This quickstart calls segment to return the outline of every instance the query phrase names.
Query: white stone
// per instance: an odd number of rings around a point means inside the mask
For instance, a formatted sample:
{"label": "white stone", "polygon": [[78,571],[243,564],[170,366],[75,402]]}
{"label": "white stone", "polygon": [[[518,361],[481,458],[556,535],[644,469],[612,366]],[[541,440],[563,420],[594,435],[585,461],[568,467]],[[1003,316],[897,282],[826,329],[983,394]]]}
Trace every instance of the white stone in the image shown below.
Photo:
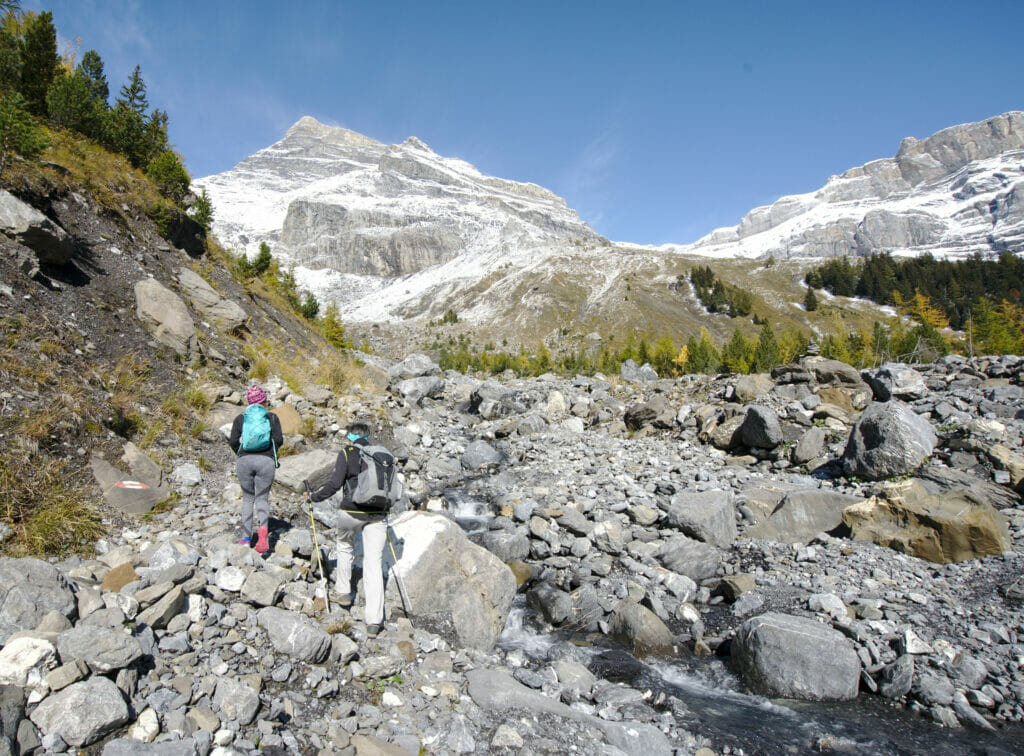
{"label": "white stone", "polygon": [[240,568],[233,566],[227,566],[217,572],[215,576],[215,585],[222,590],[233,592],[239,592],[244,584],[247,575]]}
{"label": "white stone", "polygon": [[151,708],[146,708],[139,716],[136,721],[128,730],[128,737],[132,739],[147,743],[153,742],[160,733],[160,727],[157,712]]}
{"label": "white stone", "polygon": [[57,666],[56,649],[53,643],[41,638],[29,637],[20,637],[10,641],[0,651],[0,684],[38,688],[42,683],[42,678],[46,672]]}

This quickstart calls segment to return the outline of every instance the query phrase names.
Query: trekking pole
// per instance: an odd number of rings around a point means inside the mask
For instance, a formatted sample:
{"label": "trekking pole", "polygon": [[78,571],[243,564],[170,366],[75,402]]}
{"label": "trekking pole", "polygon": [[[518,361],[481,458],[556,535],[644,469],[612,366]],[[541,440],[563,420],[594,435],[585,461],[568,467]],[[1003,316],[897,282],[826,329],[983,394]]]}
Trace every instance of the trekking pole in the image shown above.
{"label": "trekking pole", "polygon": [[[322,559],[321,549],[319,547],[311,498],[307,498],[308,508],[311,521],[311,525],[314,544],[324,595],[326,611],[330,613],[329,591]],[[307,494],[311,494],[311,488],[307,479],[303,483]]]}
{"label": "trekking pole", "polygon": [[404,581],[397,567],[398,559],[390,535],[390,526],[389,519],[385,517],[386,533],[386,537],[394,562],[393,574],[394,573],[405,613],[407,618],[413,616],[412,604],[405,587]]}

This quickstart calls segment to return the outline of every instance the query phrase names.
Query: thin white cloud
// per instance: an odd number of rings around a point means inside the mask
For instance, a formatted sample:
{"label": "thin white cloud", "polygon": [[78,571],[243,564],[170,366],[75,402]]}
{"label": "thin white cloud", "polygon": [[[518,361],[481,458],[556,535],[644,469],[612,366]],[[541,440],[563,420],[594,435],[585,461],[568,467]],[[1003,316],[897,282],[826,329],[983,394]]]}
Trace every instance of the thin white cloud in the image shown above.
{"label": "thin white cloud", "polygon": [[594,137],[584,146],[565,172],[562,183],[570,205],[574,205],[583,220],[594,226],[601,224],[608,216],[611,199],[611,185],[612,167],[621,149],[621,140],[618,127],[614,122]]}

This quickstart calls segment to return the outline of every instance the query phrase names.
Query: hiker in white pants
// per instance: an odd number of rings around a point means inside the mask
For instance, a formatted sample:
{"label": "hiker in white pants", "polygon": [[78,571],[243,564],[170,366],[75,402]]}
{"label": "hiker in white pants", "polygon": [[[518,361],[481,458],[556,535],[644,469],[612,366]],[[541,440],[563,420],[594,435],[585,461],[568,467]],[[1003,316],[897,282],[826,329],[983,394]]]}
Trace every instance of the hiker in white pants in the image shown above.
{"label": "hiker in white pants", "polygon": [[353,543],[357,533],[362,532],[363,546],[363,583],[366,600],[365,621],[369,628],[379,628],[383,621],[384,605],[384,590],[382,562],[386,538],[386,522],[382,519],[361,519],[359,514],[341,512],[338,519],[337,562],[335,577],[336,590],[343,605],[346,597],[351,603],[351,577],[353,562]]}
{"label": "hiker in white pants", "polygon": [[380,632],[384,610],[384,593],[382,561],[386,535],[386,519],[378,512],[361,511],[352,500],[352,493],[362,465],[366,465],[356,447],[369,445],[370,423],[364,420],[358,420],[350,424],[347,438],[350,443],[339,452],[330,481],[318,490],[306,495],[313,502],[320,502],[333,497],[332,504],[337,502],[338,530],[336,578],[335,584],[341,606],[351,606],[352,600],[351,578],[353,559],[353,544],[356,534],[363,531],[363,580],[366,599],[365,619],[368,635],[375,636]]}

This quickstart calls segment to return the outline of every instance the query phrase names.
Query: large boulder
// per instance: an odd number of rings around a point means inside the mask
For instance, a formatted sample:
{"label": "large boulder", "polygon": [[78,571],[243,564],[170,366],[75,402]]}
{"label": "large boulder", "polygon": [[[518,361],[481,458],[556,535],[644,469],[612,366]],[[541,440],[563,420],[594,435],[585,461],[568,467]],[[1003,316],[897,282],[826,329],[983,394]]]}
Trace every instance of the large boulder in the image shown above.
{"label": "large boulder", "polygon": [[735,384],[733,393],[735,401],[742,403],[746,403],[754,401],[760,398],[769,392],[774,386],[774,382],[769,374],[752,374],[741,376]]}
{"label": "large boulder", "polygon": [[234,301],[223,297],[198,274],[189,267],[180,267],[177,273],[177,279],[187,297],[203,319],[219,325],[228,331],[233,331],[245,324],[248,318],[247,313]]}
{"label": "large boulder", "polygon": [[697,582],[716,574],[723,557],[722,551],[714,546],[695,540],[683,535],[679,535],[671,538],[660,547],[656,555],[663,566],[672,571],[684,575]]}
{"label": "large boulder", "polygon": [[[457,524],[442,515],[424,512],[409,511],[390,521],[398,542],[394,545],[401,555],[395,568],[401,576],[416,615],[449,615],[459,645],[484,649],[493,647],[504,625],[516,591],[516,581],[512,571],[493,554],[471,542]],[[386,594],[391,605],[401,606],[395,579],[390,577]]]}
{"label": "large boulder", "polygon": [[39,263],[45,265],[63,265],[70,261],[74,251],[74,241],[63,229],[41,213],[4,190],[0,190],[0,231],[13,240],[34,252]]}
{"label": "large boulder", "polygon": [[154,507],[170,498],[174,490],[163,479],[162,471],[157,467],[155,476],[152,470],[143,465],[135,464],[135,470],[127,474],[95,454],[90,460],[90,468],[104,498],[107,503],[125,513],[139,515],[147,513]]}
{"label": "large boulder", "polygon": [[803,465],[824,455],[827,436],[825,429],[814,425],[806,431],[797,442],[791,453],[791,460],[794,464]]}
{"label": "large boulder", "polygon": [[619,602],[612,614],[610,621],[611,633],[635,655],[639,656],[656,655],[674,655],[678,650],[674,636],[660,619],[652,611],[632,600],[626,599]]}
{"label": "large boulder", "polygon": [[260,625],[266,629],[271,643],[277,651],[293,659],[316,664],[322,662],[330,652],[331,644],[331,637],[314,622],[299,613],[273,607],[266,607],[257,612],[257,619]]}
{"label": "large boulder", "polygon": [[441,371],[439,366],[426,355],[416,353],[408,356],[388,369],[387,376],[390,383],[397,383],[405,380],[419,377],[440,375]]}
{"label": "large boulder", "polygon": [[862,374],[865,380],[871,387],[877,401],[886,402],[893,398],[906,401],[920,399],[928,393],[928,389],[921,374],[906,364],[898,363],[886,363],[874,370],[865,370]]}
{"label": "large boulder", "polygon": [[748,407],[739,431],[742,444],[748,447],[767,449],[772,449],[783,442],[783,434],[778,417],[775,412],[767,407],[756,405],[752,405]]}
{"label": "large boulder", "polygon": [[506,459],[506,455],[493,447],[485,440],[477,440],[468,444],[461,458],[462,467],[469,471],[476,471],[482,468],[490,468],[498,466]]}
{"label": "large boulder", "polygon": [[667,523],[688,536],[720,548],[728,548],[737,537],[737,531],[732,491],[712,490],[701,492],[683,492],[673,497],[667,513]]}
{"label": "large boulder", "polygon": [[330,479],[338,454],[334,452],[322,449],[316,449],[311,451],[285,457],[280,460],[280,467],[277,471],[274,482],[294,491],[304,491],[303,481],[307,480],[312,488],[316,489],[323,485]]}
{"label": "large boulder", "polygon": [[56,611],[70,619],[74,619],[77,608],[76,597],[66,579],[55,567],[38,559],[28,558],[20,559],[0,558],[0,644],[4,644],[13,633],[19,630],[35,628],[49,611]]}
{"label": "large boulder", "polygon": [[620,377],[624,380],[634,382],[649,382],[658,381],[658,374],[648,362],[642,366],[637,366],[636,362],[631,359],[627,359],[622,364],[620,368]]}
{"label": "large boulder", "polygon": [[747,620],[738,629],[731,645],[731,656],[734,665],[748,685],[756,691],[765,695],[808,700],[849,700],[857,697],[861,667],[861,663],[851,642],[839,632],[812,619],[776,613],[766,613]]}
{"label": "large boulder", "polygon": [[869,480],[877,480],[904,475],[917,469],[932,452],[937,443],[937,437],[930,423],[907,405],[896,400],[882,403],[873,403],[861,416],[853,428],[842,458],[844,472],[848,475],[856,475]]}
{"label": "large boulder", "polygon": [[406,402],[417,403],[424,398],[438,398],[443,394],[445,387],[444,380],[437,376],[422,376],[415,378],[411,378],[400,381],[395,388],[399,394]]}
{"label": "large boulder", "polygon": [[96,676],[84,681],[75,683],[43,700],[30,715],[30,719],[37,725],[44,735],[59,735],[64,742],[76,747],[89,745],[130,720],[128,707],[120,690],[114,682],[104,676]]}
{"label": "large boulder", "polygon": [[626,409],[623,419],[628,428],[635,431],[646,426],[651,426],[661,429],[670,429],[674,426],[678,409],[671,405],[667,397],[663,395],[658,395],[645,403],[632,405]]}
{"label": "large boulder", "polygon": [[62,662],[66,664],[74,660],[84,661],[94,673],[104,674],[119,670],[132,664],[144,654],[138,640],[120,628],[102,627],[81,624],[63,632],[57,637],[57,646]]}
{"label": "large boulder", "polygon": [[849,506],[861,502],[861,498],[824,489],[804,489],[790,492],[780,502],[768,517],[747,530],[743,535],[748,538],[768,540],[786,543],[806,543],[822,532],[830,532],[843,524],[843,513]]}
{"label": "large boulder", "polygon": [[186,305],[180,297],[154,279],[149,278],[138,282],[134,288],[137,306],[137,314],[144,326],[158,342],[172,348],[177,354],[187,357],[195,352],[198,344],[194,323]]}
{"label": "large boulder", "polygon": [[879,495],[846,509],[842,517],[855,539],[873,542],[916,557],[939,563],[959,562],[987,555],[998,555],[1013,548],[1005,516],[974,493],[963,488],[932,495],[917,481],[908,481],[887,488]]}

